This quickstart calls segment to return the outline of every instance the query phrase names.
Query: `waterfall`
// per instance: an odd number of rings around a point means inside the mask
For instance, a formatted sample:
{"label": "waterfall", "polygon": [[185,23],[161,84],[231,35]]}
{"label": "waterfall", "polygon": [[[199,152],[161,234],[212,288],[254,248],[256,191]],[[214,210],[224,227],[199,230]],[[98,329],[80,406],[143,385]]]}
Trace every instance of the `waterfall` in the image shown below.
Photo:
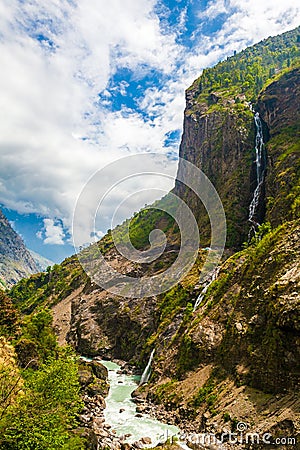
{"label": "waterfall", "polygon": [[212,273],[210,277],[205,284],[199,295],[196,300],[193,311],[195,312],[198,307],[202,301],[209,287],[212,283],[212,282],[216,280],[219,272],[220,268],[216,268]]}
{"label": "waterfall", "polygon": [[139,385],[141,385],[148,382],[151,372],[151,366],[155,351],[155,349],[153,349],[150,356],[149,360],[145,369],[141,377]]}
{"label": "waterfall", "polygon": [[252,225],[249,235],[250,235],[252,230],[254,231],[260,225],[257,220],[257,211],[259,204],[263,186],[265,174],[266,165],[266,161],[265,148],[263,138],[262,123],[258,112],[256,112],[254,116],[255,125],[256,129],[255,148],[256,156],[256,186],[251,203],[249,209],[249,221]]}

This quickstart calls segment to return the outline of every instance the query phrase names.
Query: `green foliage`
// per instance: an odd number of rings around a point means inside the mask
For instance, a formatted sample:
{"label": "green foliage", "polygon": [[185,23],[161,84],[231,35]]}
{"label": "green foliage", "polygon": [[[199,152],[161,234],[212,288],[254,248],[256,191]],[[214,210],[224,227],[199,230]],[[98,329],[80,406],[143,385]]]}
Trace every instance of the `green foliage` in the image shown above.
{"label": "green foliage", "polygon": [[160,316],[161,321],[168,319],[174,316],[179,309],[184,308],[188,306],[188,301],[190,294],[188,290],[184,289],[182,285],[178,284],[165,294],[161,296],[161,300],[159,304]]}
{"label": "green foliage", "polygon": [[150,246],[149,237],[151,231],[158,229],[162,230],[165,234],[174,235],[172,234],[178,235],[178,227],[175,222],[175,221],[171,215],[165,212],[166,209],[175,214],[176,208],[176,203],[171,195],[166,195],[163,199],[157,201],[150,207],[146,206],[137,213],[135,213],[131,219],[127,219],[124,223],[116,228],[113,233],[114,235],[114,241],[117,243],[125,244],[128,240],[127,230],[129,226],[129,238],[133,246],[138,249],[143,249]]}
{"label": "green foliage", "polygon": [[176,382],[175,380],[171,380],[166,383],[159,385],[155,392],[155,399],[160,403],[168,404],[169,407],[171,404],[175,405],[179,403],[180,402],[180,398],[176,392]]}
{"label": "green foliage", "polygon": [[256,96],[267,83],[271,81],[273,76],[278,72],[288,68],[300,61],[300,51],[298,38],[300,27],[279,36],[269,38],[232,56],[221,62],[212,68],[205,69],[200,77],[194,84],[192,88],[198,86],[197,93],[199,101],[203,101],[210,92],[215,92],[222,91],[227,96],[240,99],[240,93],[244,94],[247,100],[254,101]]}
{"label": "green foliage", "polygon": [[36,313],[29,316],[25,316],[23,320],[21,335],[15,345],[20,364],[24,367],[33,359],[35,360],[35,365],[45,361],[49,358],[57,356],[58,347],[55,335],[52,326],[52,316],[50,311],[46,309],[42,309]]}
{"label": "green foliage", "polygon": [[82,439],[74,435],[71,430],[75,428],[77,424],[76,418],[83,405],[80,394],[80,385],[78,379],[78,366],[74,353],[68,348],[59,349],[52,327],[52,317],[49,310],[41,310],[36,313],[26,317],[21,324],[21,333],[15,345],[20,365],[25,368],[22,372],[17,368],[14,351],[11,346],[1,340],[0,345],[0,449],[7,450],[37,450],[60,449],[79,450],[84,449],[84,444]]}
{"label": "green foliage", "polygon": [[229,422],[231,419],[231,417],[229,413],[227,412],[226,412],[223,414],[223,418],[224,422]]}
{"label": "green foliage", "polygon": [[11,406],[22,389],[22,381],[19,370],[17,366],[14,349],[7,341],[4,337],[0,337],[0,422],[3,417],[10,406]]}
{"label": "green foliage", "polygon": [[264,222],[263,224],[259,225],[259,226],[253,237],[251,238],[250,242],[244,242],[243,244],[243,248],[245,249],[249,247],[251,245],[256,245],[260,242],[262,238],[270,232],[272,228],[270,222]]}
{"label": "green foliage", "polygon": [[49,298],[51,298],[51,305],[55,304],[69,295],[83,283],[87,280],[87,277],[80,265],[76,256],[69,257],[61,265],[55,264],[52,268],[48,267],[47,271],[44,273],[35,274],[29,278],[20,280],[9,292],[9,296],[20,310],[25,313],[31,313],[37,306],[50,305]]}
{"label": "green foliage", "polygon": [[141,210],[138,214],[134,216],[130,223],[130,229],[129,233],[130,239],[132,243],[135,248],[140,249],[149,246],[149,235],[152,230],[159,228],[166,232],[173,224],[173,219],[167,214],[162,211],[153,209],[145,209]]}
{"label": "green foliage", "polygon": [[12,303],[11,299],[0,289],[0,335],[8,336],[12,336],[17,332],[19,319],[17,312]]}
{"label": "green foliage", "polygon": [[178,378],[181,378],[183,374],[190,370],[194,369],[198,365],[200,361],[199,352],[197,347],[190,336],[185,333],[180,342],[178,353],[178,360],[177,364],[176,371]]}
{"label": "green foliage", "polygon": [[34,450],[79,449],[84,449],[82,440],[73,436],[70,430],[76,426],[76,417],[83,405],[80,396],[80,386],[78,381],[77,362],[69,350],[61,350],[57,358],[50,358],[36,371],[28,369],[23,372],[24,382],[23,392],[18,399],[6,412],[0,421],[0,448],[4,450],[27,450]]}
{"label": "green foliage", "polygon": [[203,404],[205,401],[211,407],[214,403],[216,399],[216,395],[211,395],[214,389],[215,385],[215,383],[212,377],[204,384],[204,386],[200,388],[198,392],[193,398],[191,402],[191,406],[197,408]]}

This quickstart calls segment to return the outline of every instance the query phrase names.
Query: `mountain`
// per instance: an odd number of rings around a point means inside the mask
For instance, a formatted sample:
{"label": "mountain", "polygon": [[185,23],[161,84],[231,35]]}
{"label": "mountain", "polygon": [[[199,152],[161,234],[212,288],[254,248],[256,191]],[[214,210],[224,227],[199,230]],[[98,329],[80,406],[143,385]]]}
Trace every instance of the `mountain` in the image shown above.
{"label": "mountain", "polygon": [[[179,156],[199,167],[215,185],[225,209],[227,221],[227,241],[222,263],[217,274],[205,283],[199,284],[199,276],[209,245],[209,218],[194,193],[178,180],[173,191],[192,209],[200,230],[202,247],[192,270],[177,286],[160,295],[139,299],[122,297],[106,292],[88,278],[75,256],[41,274],[19,282],[10,292],[10,296],[21,311],[28,313],[41,306],[51,306],[54,317],[54,323],[61,342],[67,341],[81,354],[123,359],[144,368],[154,347],[153,371],[148,384],[140,387],[136,395],[154,402],[158,415],[178,424],[186,431],[222,434],[223,430],[236,431],[238,422],[247,423],[251,432],[270,433],[274,436],[296,436],[300,433],[299,396],[300,366],[300,259],[299,255],[300,217],[299,177],[300,173],[300,91],[300,27],[292,31],[263,41],[205,71],[186,92],[186,107],[184,115],[184,128]],[[82,251],[81,257],[92,262],[95,269],[100,266],[97,256],[100,251],[114,268],[130,276],[159,274],[172,265],[180,248],[180,231],[171,217],[149,207],[133,217],[130,226],[130,234],[135,247],[142,249],[149,248],[148,236],[152,229],[161,228],[169,239],[164,253],[159,259],[148,264],[127,261],[117,252],[110,232],[98,243]],[[172,196],[168,195],[158,203],[172,203]],[[250,448],[266,448],[258,444]],[[119,235],[124,231],[121,225]]]}
{"label": "mountain", "polygon": [[33,273],[38,272],[38,268],[32,256],[26,247],[21,237],[14,231],[9,222],[0,209],[0,285],[3,288],[12,286],[21,279],[28,276]]}
{"label": "mountain", "polygon": [[52,261],[33,251],[34,250],[29,250],[29,251],[31,255],[34,260],[39,272],[42,272],[46,270],[49,266],[53,266],[55,263]]}

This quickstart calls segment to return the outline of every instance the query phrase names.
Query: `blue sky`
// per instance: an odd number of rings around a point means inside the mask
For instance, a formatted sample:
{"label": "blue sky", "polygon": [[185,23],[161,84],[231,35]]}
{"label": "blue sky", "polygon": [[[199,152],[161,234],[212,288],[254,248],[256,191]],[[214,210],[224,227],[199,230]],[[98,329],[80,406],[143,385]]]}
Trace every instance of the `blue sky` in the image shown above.
{"label": "blue sky", "polygon": [[[0,106],[2,113],[0,124],[0,202],[4,212],[30,248],[55,261],[60,261],[66,256],[74,252],[72,244],[72,218],[76,200],[84,186],[95,171],[125,155],[147,152],[158,152],[168,155],[171,171],[176,174],[176,161],[182,128],[185,90],[200,73],[202,69],[266,37],[280,33],[299,25],[300,7],[297,0],[267,0],[260,2],[253,0],[158,0],[55,0],[39,1],[3,0],[0,6],[0,55],[1,62],[0,85]],[[121,199],[116,194],[105,217],[98,223],[99,237],[107,231],[110,216]],[[138,202],[124,209],[124,216],[129,216],[142,205]],[[83,235],[83,244],[88,239]]]}

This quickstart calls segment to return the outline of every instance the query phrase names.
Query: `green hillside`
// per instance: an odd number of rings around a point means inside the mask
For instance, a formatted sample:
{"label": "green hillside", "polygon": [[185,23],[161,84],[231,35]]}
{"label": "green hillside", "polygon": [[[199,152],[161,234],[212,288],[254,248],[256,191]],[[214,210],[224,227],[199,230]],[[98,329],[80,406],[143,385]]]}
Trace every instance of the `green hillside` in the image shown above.
{"label": "green hillside", "polygon": [[253,46],[246,49],[239,53],[234,55],[219,63],[212,68],[205,69],[202,74],[193,84],[190,89],[197,89],[197,101],[202,101],[208,98],[208,94],[212,92],[220,92],[227,97],[231,97],[235,98],[238,104],[243,99],[243,95],[249,101],[255,103],[257,96],[261,89],[274,80],[278,75],[299,63],[300,57],[300,26],[298,28],[278,36],[268,38]]}

